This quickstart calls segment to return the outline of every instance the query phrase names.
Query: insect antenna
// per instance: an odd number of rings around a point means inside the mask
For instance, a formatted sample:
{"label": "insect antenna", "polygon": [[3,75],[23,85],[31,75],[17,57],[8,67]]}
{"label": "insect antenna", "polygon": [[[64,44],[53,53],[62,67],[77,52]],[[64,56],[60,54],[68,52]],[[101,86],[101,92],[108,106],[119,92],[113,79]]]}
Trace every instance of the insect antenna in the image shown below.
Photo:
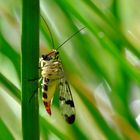
{"label": "insect antenna", "polygon": [[83,30],[84,29],[86,28],[84,27],[78,30],[78,31],[73,34],[60,45],[55,49],[57,50],[66,43],[77,34]]}
{"label": "insect antenna", "polygon": [[54,49],[54,42],[52,34],[50,29],[49,26],[45,20],[42,15],[40,15],[43,21],[46,25],[48,30],[51,37],[52,46]]}

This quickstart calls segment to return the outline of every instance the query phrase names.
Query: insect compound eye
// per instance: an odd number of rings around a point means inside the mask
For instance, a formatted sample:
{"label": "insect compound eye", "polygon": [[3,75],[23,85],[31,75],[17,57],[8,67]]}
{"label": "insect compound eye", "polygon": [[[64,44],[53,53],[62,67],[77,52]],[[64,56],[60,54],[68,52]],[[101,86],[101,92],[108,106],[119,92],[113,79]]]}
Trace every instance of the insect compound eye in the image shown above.
{"label": "insect compound eye", "polygon": [[59,55],[59,54],[58,50],[56,53],[55,51],[55,58],[58,59]]}
{"label": "insect compound eye", "polygon": [[56,54],[57,55],[60,53],[57,51]]}
{"label": "insect compound eye", "polygon": [[43,60],[45,60],[45,55],[42,55]]}
{"label": "insect compound eye", "polygon": [[49,60],[47,61],[51,60],[51,57],[47,55],[42,55],[43,60]]}

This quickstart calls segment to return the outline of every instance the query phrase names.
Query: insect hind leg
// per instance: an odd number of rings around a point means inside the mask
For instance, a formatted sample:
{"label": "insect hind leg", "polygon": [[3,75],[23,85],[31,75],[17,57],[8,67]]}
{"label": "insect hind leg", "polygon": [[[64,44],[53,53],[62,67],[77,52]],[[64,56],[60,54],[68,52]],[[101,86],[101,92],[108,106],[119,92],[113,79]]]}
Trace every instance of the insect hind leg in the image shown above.
{"label": "insect hind leg", "polygon": [[38,88],[35,90],[34,91],[29,100],[29,104],[30,103],[33,97],[34,97],[38,90]]}
{"label": "insect hind leg", "polygon": [[32,95],[31,96],[29,100],[29,104],[30,103],[32,99],[35,95],[40,87],[40,83],[42,80],[42,78],[38,79],[40,78],[36,79],[31,79],[30,82],[33,81],[39,80],[38,81],[38,87],[34,90]]}

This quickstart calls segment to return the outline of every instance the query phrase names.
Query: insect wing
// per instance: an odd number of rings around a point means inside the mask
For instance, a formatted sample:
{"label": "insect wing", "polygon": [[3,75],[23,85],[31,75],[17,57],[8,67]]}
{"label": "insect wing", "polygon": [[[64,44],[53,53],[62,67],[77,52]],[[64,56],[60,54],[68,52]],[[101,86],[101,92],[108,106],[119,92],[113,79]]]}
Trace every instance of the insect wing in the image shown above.
{"label": "insect wing", "polygon": [[61,112],[66,121],[70,124],[72,124],[74,122],[75,118],[75,109],[73,100],[70,88],[68,83],[64,78],[60,80],[59,89],[60,87],[60,93],[59,97],[60,105]]}

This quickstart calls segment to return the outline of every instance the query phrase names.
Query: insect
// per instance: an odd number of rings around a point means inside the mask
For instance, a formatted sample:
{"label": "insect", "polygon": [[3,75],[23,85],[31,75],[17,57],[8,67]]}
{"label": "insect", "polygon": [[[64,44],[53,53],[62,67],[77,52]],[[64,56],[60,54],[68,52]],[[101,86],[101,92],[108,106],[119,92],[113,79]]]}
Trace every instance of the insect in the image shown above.
{"label": "insect", "polygon": [[[61,60],[59,58],[59,54],[58,49],[63,45],[75,35],[85,28],[82,28],[79,30],[71,36],[59,46],[58,47],[47,54],[43,55],[42,56],[40,59],[40,64],[42,84],[42,99],[44,103],[45,108],[48,114],[51,115],[51,105],[53,98],[55,90],[58,86],[59,90],[59,99],[60,109],[63,116],[66,121],[70,124],[72,124],[75,120],[75,108],[74,103],[71,92],[70,87],[65,77],[64,71]],[[49,31],[51,36],[52,42],[53,44],[53,39],[50,30]],[[48,30],[49,28],[43,17],[41,16],[43,20],[46,23]]]}

